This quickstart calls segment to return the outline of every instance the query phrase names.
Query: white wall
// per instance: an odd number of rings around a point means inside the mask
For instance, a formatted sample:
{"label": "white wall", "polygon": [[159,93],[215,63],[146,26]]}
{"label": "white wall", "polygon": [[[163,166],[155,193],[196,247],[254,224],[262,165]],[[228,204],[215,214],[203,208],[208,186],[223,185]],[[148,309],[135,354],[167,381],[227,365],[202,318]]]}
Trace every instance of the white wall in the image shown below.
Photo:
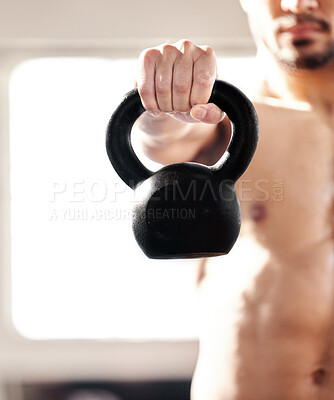
{"label": "white wall", "polygon": [[0,0],[0,46],[16,46],[20,44],[67,44],[80,43],[84,45],[90,42],[101,45],[116,44],[128,47],[133,47],[140,43],[144,45],[183,38],[195,39],[231,49],[241,46],[245,50],[251,46],[251,40],[245,16],[237,0],[182,0],[156,1],[152,0],[130,1],[100,0]]}

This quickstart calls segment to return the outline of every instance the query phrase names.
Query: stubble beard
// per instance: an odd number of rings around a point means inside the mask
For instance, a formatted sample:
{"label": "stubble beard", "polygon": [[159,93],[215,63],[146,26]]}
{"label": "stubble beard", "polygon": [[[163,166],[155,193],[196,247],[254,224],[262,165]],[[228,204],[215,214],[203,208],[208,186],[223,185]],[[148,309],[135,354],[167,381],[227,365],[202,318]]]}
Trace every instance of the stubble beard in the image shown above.
{"label": "stubble beard", "polygon": [[[284,66],[291,69],[297,69],[312,70],[321,68],[331,63],[334,59],[334,39],[330,40],[324,45],[322,49],[316,49],[312,51],[311,46],[315,46],[312,40],[308,38],[296,40],[289,42],[288,39],[280,39],[284,41],[280,43],[279,36],[276,36],[277,44],[279,47],[273,53],[274,56],[279,63]],[[331,26],[329,22],[321,18],[311,15],[306,14],[302,15],[288,15],[278,18],[274,22],[274,29],[275,35],[279,35],[285,29],[299,23],[307,22],[316,23],[323,32],[330,34],[331,30]]]}
{"label": "stubble beard", "polygon": [[277,51],[274,56],[280,65],[291,70],[301,69],[304,70],[314,70],[319,69],[328,65],[334,61],[334,41],[330,42],[327,46],[325,50],[311,53],[307,54],[304,53],[303,49],[312,44],[307,40],[301,40],[295,42],[288,48]]}

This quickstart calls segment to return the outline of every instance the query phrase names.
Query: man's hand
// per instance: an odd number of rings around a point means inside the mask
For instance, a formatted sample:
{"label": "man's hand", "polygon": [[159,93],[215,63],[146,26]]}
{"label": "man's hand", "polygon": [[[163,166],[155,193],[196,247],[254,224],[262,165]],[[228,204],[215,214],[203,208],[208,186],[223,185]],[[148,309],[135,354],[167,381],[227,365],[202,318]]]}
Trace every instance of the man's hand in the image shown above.
{"label": "man's hand", "polygon": [[139,93],[144,107],[152,116],[159,117],[162,113],[166,113],[183,122],[202,122],[210,124],[216,124],[222,120],[224,114],[216,105],[208,103],[217,74],[216,58],[212,48],[205,46],[197,46],[186,39],[172,44],[164,44],[154,48],[147,49],[141,53],[139,72],[137,81]]}

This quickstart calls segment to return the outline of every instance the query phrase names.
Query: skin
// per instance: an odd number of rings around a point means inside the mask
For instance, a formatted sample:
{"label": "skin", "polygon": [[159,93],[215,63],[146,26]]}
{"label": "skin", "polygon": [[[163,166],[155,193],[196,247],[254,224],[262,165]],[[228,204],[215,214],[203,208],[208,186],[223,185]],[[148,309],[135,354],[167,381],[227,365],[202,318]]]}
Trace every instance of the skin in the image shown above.
{"label": "skin", "polygon": [[[263,69],[263,79],[252,99],[260,120],[260,141],[252,163],[236,186],[241,203],[243,217],[241,234],[230,254],[201,262],[199,285],[200,352],[192,386],[192,400],[286,400],[331,399],[334,388],[334,217],[333,196],[334,174],[334,65],[332,52],[334,40],[334,3],[330,0],[244,0],[242,4],[248,15],[251,28],[258,47],[259,66]],[[197,46],[187,40],[146,50],[142,53],[138,84],[143,104],[151,113],[144,113],[138,122],[142,132],[144,150],[152,158],[165,164],[181,161],[196,161],[211,164],[217,161],[226,148],[230,137],[229,120],[213,105],[207,103],[217,71],[214,53],[210,48]]]}

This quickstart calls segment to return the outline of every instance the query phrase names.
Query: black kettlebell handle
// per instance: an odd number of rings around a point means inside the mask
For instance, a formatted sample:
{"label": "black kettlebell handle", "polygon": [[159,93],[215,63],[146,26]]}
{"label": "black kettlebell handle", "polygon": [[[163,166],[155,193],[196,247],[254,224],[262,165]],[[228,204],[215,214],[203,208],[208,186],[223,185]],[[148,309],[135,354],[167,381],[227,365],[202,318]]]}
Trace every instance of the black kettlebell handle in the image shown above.
{"label": "black kettlebell handle", "polygon": [[[228,115],[233,127],[231,140],[225,154],[222,156],[223,162],[219,162],[210,168],[218,179],[230,180],[234,182],[240,177],[248,166],[254,154],[258,139],[258,121],[256,112],[250,100],[238,89],[234,86],[224,81],[216,80],[209,102],[214,103]],[[110,120],[107,128],[106,143],[107,153],[110,160],[116,171],[126,184],[134,189],[145,180],[154,174],[142,164],[136,155],[132,147],[130,138],[132,126],[138,118],[145,110],[141,102],[137,88],[128,92],[121,103],[114,112]]]}

